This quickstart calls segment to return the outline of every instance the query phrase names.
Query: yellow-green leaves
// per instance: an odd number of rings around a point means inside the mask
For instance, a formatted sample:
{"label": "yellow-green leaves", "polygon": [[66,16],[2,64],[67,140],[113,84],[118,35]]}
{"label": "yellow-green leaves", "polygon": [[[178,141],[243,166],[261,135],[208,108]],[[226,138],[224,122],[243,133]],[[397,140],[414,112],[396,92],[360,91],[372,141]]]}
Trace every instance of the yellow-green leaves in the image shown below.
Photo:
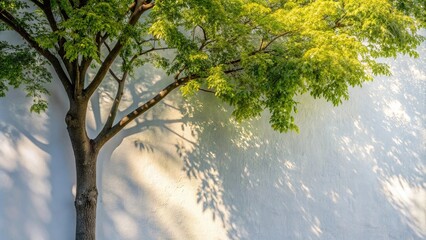
{"label": "yellow-green leaves", "polygon": [[396,57],[398,52],[406,54],[415,55],[415,48],[422,39],[414,33],[421,27],[416,20],[400,11],[392,5],[392,1],[382,0],[346,0],[344,5],[345,13],[344,19],[341,20],[341,25],[345,27],[344,31],[348,34],[356,36],[360,41],[364,41],[369,50],[369,54],[374,57]]}
{"label": "yellow-green leaves", "polygon": [[378,74],[389,74],[388,66],[376,62],[375,57],[392,56],[399,52],[415,55],[414,49],[422,39],[416,33],[418,26],[412,16],[405,15],[388,0],[324,0],[308,1],[304,0],[244,1],[239,0],[227,1],[216,0],[190,1],[164,1],[154,11],[152,25],[150,29],[151,34],[163,40],[169,45],[176,46],[176,55],[170,72],[183,68],[186,75],[197,77],[197,81],[191,81],[182,90],[185,95],[191,95],[202,86],[213,89],[216,95],[234,107],[234,116],[239,120],[257,116],[266,108],[271,112],[271,126],[280,131],[297,130],[293,117],[297,103],[293,100],[296,95],[307,92],[316,97],[322,97],[336,105],[349,97],[347,89],[351,86],[358,86]]}
{"label": "yellow-green leaves", "polygon": [[180,90],[183,96],[185,97],[189,97],[194,95],[200,89],[201,85],[198,81],[194,80],[193,80],[191,81],[190,81],[185,85],[180,88]]}
{"label": "yellow-green leaves", "polygon": [[304,77],[307,81],[308,88],[314,97],[324,97],[336,105],[341,103],[342,98],[348,99],[348,86],[360,85],[364,81],[368,79],[369,75],[365,72],[366,67],[361,60],[366,51],[364,46],[353,37],[346,34],[335,35],[329,32],[313,37],[311,42],[311,46],[304,54],[302,58],[303,64],[306,66],[303,73]]}
{"label": "yellow-green leaves", "polygon": [[64,44],[65,52],[66,52],[65,57],[71,61],[75,60],[80,56],[84,57],[88,57],[96,59],[99,61],[97,48],[93,40],[89,37],[77,37],[70,41],[69,41]]}
{"label": "yellow-green leaves", "polygon": [[[133,1],[107,0],[103,1],[89,0],[85,6],[76,6],[77,1],[57,0],[52,2],[54,16],[57,21],[57,30],[53,31],[43,11],[33,13],[21,10],[27,7],[23,0],[5,0],[0,3],[0,7],[17,15],[19,22],[33,35],[39,46],[75,62],[93,59],[101,63],[114,45],[119,41],[120,49],[117,62],[121,71],[131,74],[137,68],[145,65],[160,68],[177,80],[190,79],[181,89],[184,96],[189,96],[204,88],[211,90],[219,98],[234,107],[234,118],[241,120],[257,116],[266,109],[271,112],[270,122],[274,129],[281,131],[297,130],[293,117],[297,107],[296,96],[306,92],[316,97],[322,97],[336,105],[348,97],[348,87],[357,86],[379,74],[389,75],[389,67],[375,61],[379,57],[395,57],[399,53],[416,56],[415,48],[425,39],[416,32],[425,24],[425,4],[423,0],[163,0],[154,2],[155,7],[144,13],[137,24],[128,24],[133,15],[129,6]],[[13,72],[22,72],[20,68]],[[13,86],[18,82],[9,82]]]}
{"label": "yellow-green leaves", "polygon": [[230,94],[233,89],[229,80],[223,71],[223,67],[221,66],[216,66],[218,67],[214,67],[209,70],[209,75],[206,80],[207,85],[209,89],[214,89],[215,91],[215,95],[220,97],[221,96],[225,96]]}

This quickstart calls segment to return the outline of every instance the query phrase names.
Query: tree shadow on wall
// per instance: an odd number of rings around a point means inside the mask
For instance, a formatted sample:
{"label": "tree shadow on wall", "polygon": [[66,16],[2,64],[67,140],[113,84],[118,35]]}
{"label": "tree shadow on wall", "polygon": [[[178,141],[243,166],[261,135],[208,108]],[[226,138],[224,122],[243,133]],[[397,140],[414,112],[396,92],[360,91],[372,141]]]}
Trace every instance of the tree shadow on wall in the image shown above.
{"label": "tree shadow on wall", "polygon": [[19,90],[13,90],[8,93],[7,98],[1,99],[0,134],[1,141],[0,152],[0,239],[72,239],[74,227],[73,197],[71,191],[73,177],[73,170],[72,153],[69,144],[63,119],[60,115],[65,107],[62,99],[55,91],[51,91],[50,101],[57,103],[50,105],[47,112],[39,115],[29,112],[31,99],[26,98],[24,93]]}
{"label": "tree shadow on wall", "polygon": [[[226,239],[421,239],[425,234],[425,155],[423,134],[425,117],[424,94],[425,84],[424,59],[413,61],[398,61],[395,78],[377,80],[361,89],[352,89],[350,101],[337,108],[332,108],[328,103],[301,96],[302,105],[297,118],[302,133],[277,134],[270,130],[266,117],[239,125],[229,121],[230,110],[205,92],[185,103],[175,92],[104,147],[99,159],[99,173],[100,199],[98,213],[99,239],[210,239],[224,231]],[[7,239],[25,239],[36,236],[45,239],[55,239],[73,236],[73,208],[70,182],[73,166],[71,149],[61,146],[69,144],[63,121],[64,104],[52,105],[46,117],[35,118],[27,113],[28,106],[13,102],[2,105],[1,128],[2,140],[0,166],[1,237]],[[109,99],[101,92],[91,100],[94,116],[89,131],[94,134],[107,113],[101,104]],[[161,88],[159,80],[152,83],[131,82],[127,104],[135,106],[142,93],[153,84]],[[154,79],[155,73],[146,73],[146,79]],[[59,96],[53,96],[55,102],[60,102]],[[18,94],[8,99],[23,97]],[[147,99],[151,93],[141,95]]]}
{"label": "tree shadow on wall", "polygon": [[[398,67],[420,71],[417,81],[400,78],[388,80],[379,79],[361,89],[351,89],[351,100],[336,108],[325,102],[305,96],[300,97],[301,105],[296,119],[302,133],[277,134],[270,129],[266,114],[259,119],[241,124],[229,121],[230,110],[207,93],[202,93],[188,101],[181,100],[178,93],[173,93],[108,144],[100,155],[100,205],[102,209],[98,211],[100,222],[100,238],[105,239],[207,239],[216,237],[231,239],[360,239],[364,238],[391,239],[420,239],[424,234],[424,167],[420,132],[424,122],[424,98],[421,94],[424,85],[423,74],[418,62],[408,62]],[[158,79],[153,82],[132,82],[126,103],[130,106],[149,98],[153,93],[145,92],[153,85],[161,88],[160,80],[167,77],[145,72],[144,79]],[[93,110],[96,119],[102,119],[102,107]],[[92,106],[102,106],[102,102],[92,102]],[[93,132],[99,131],[94,123]],[[207,214],[212,221],[204,220]],[[403,120],[408,116],[410,121]]]}
{"label": "tree shadow on wall", "polygon": [[230,112],[212,97],[206,96],[185,106],[185,114],[191,116],[185,124],[196,131],[197,141],[189,148],[181,143],[176,144],[176,149],[184,163],[183,169],[189,178],[201,180],[197,192],[197,201],[203,211],[210,210],[213,219],[221,221],[229,239],[350,239],[373,238],[420,239],[426,235],[426,222],[425,155],[423,138],[425,111],[425,98],[422,94],[425,87],[424,59],[416,60],[404,58],[392,63],[395,76],[391,79],[381,78],[361,89],[351,89],[352,100],[335,109],[327,103],[304,96],[300,97],[301,106],[297,119],[302,133],[282,135],[272,132],[268,125],[266,117],[240,125],[227,121]]}
{"label": "tree shadow on wall", "polygon": [[198,179],[200,183],[197,189],[197,203],[201,206],[200,210],[210,212],[213,220],[220,221],[227,234],[227,239],[315,239],[321,236],[320,221],[321,211],[309,211],[309,207],[320,204],[315,196],[321,194],[315,186],[307,186],[306,182],[311,176],[303,174],[305,167],[303,162],[316,159],[308,159],[309,151],[297,134],[289,133],[284,136],[273,132],[270,128],[265,117],[251,122],[240,124],[228,120],[230,115],[230,110],[222,106],[211,96],[204,96],[197,103],[191,102],[188,106],[191,117],[187,125],[197,130],[197,141],[190,149],[182,143],[176,144],[176,148],[184,163],[183,168],[188,178]]}
{"label": "tree shadow on wall", "polygon": [[[228,124],[228,117],[220,115],[229,115],[228,110],[219,104],[207,110],[201,101],[194,99],[189,103],[180,98],[178,93],[173,93],[163,102],[159,104],[142,117],[137,119],[135,124],[127,128],[106,145],[99,158],[99,166],[100,205],[106,208],[98,212],[98,219],[102,219],[100,234],[101,238],[118,238],[137,239],[141,237],[151,239],[158,235],[162,238],[176,238],[175,233],[167,230],[171,226],[161,226],[161,221],[154,221],[147,216],[139,215],[137,209],[129,213],[130,205],[149,205],[147,186],[139,186],[133,176],[129,176],[132,167],[124,161],[116,160],[113,173],[103,173],[113,161],[111,157],[116,149],[122,144],[124,139],[130,139],[131,145],[139,150],[141,159],[150,155],[162,155],[169,163],[159,163],[166,170],[172,165],[178,165],[180,174],[183,169],[189,180],[196,178],[200,185],[196,190],[192,205],[202,205],[201,212],[211,212],[213,220],[220,222],[222,228],[227,229],[232,225],[229,221],[226,207],[222,200],[223,191],[217,170],[216,156],[227,164],[231,161],[228,152],[238,146],[247,148],[252,134],[243,127],[236,124]],[[124,103],[125,107],[135,108],[139,102],[143,102],[152,97],[155,92],[144,92],[148,89],[160,89],[160,79],[167,79],[167,76],[158,76],[156,72],[144,71],[142,79],[154,80],[153,82],[135,81],[130,82]],[[114,92],[114,86],[106,84],[99,92],[92,98],[91,105],[93,116],[89,130],[92,135],[99,132],[108,110],[104,105],[113,100],[106,92]],[[122,187],[110,188],[112,175],[118,175],[120,180],[116,179],[114,183]],[[181,236],[187,239],[194,239],[190,232],[180,231]],[[181,220],[177,227],[193,224],[189,222],[190,215],[187,220]],[[158,143],[170,138],[169,144],[163,145]],[[182,208],[177,207],[176,211],[184,215]],[[238,231],[230,229],[230,235],[235,235]],[[178,180],[183,176],[171,176]],[[123,225],[134,226],[132,230]],[[214,122],[221,122],[217,127]],[[104,185],[105,179],[110,182]],[[150,211],[142,207],[143,211]],[[108,201],[104,204],[105,197]]]}
{"label": "tree shadow on wall", "polygon": [[[173,237],[167,229],[171,226],[165,226],[153,218],[156,212],[148,207],[155,205],[149,202],[159,202],[156,198],[150,199],[149,187],[140,182],[139,177],[133,175],[136,168],[133,164],[142,162],[138,158],[146,159],[147,157],[160,155],[170,166],[170,162],[177,163],[177,157],[162,143],[168,135],[177,136],[181,139],[186,139],[169,126],[184,123],[186,118],[181,116],[177,108],[170,105],[170,101],[182,102],[171,94],[167,99],[157,105],[142,116],[136,119],[134,123],[125,128],[104,147],[99,156],[98,165],[99,204],[98,213],[98,236],[102,239],[147,239],[164,238],[169,239]],[[118,119],[128,113],[129,109],[134,109],[140,104],[150,99],[168,83],[168,77],[152,70],[148,66],[135,75],[141,77],[137,81],[133,79],[129,81],[126,90],[117,118]],[[115,92],[116,86],[107,81],[92,98],[90,110],[94,114],[89,117],[89,133],[92,137],[101,130],[109,110],[109,106],[113,99],[107,92]],[[115,152],[123,144],[132,148],[124,154]],[[182,232],[182,238],[188,239],[188,235]],[[166,163],[155,160],[166,168]],[[127,156],[129,152],[133,153],[131,157]],[[115,153],[119,156],[112,157]],[[133,158],[131,162],[127,160]],[[149,164],[145,162],[147,168]]]}
{"label": "tree shadow on wall", "polygon": [[[426,61],[423,54],[420,59],[413,59],[403,56],[396,61],[387,60],[392,66],[393,75],[390,79],[380,78],[369,87],[370,93],[360,105],[362,115],[355,116],[352,131],[338,137],[338,142],[348,161],[362,160],[374,173],[377,187],[380,191],[380,198],[387,203],[386,207],[391,206],[395,211],[389,211],[389,216],[393,214],[399,216],[399,221],[392,222],[397,229],[407,229],[406,235],[392,235],[402,239],[420,239],[426,237],[426,163],[424,131],[425,127],[426,99],[424,93],[426,85],[426,72],[424,68]],[[425,53],[426,46],[422,45],[418,51]],[[366,114],[371,111],[375,114]]]}

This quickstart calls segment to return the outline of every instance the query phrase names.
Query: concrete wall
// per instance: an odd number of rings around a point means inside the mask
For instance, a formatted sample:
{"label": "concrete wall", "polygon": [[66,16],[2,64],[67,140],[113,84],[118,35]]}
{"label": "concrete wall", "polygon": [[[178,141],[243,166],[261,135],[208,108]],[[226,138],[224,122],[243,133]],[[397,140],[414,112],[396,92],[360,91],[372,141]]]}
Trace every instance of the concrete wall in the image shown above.
{"label": "concrete wall", "polygon": [[[98,167],[98,179],[100,194],[98,212],[98,239],[337,239],[421,239],[426,237],[426,132],[425,128],[426,112],[426,44],[420,48],[421,57],[415,60],[404,57],[394,60],[386,60],[392,65],[393,77],[380,77],[361,88],[351,89],[351,99],[336,108],[321,100],[314,100],[308,96],[300,96],[300,108],[297,117],[300,133],[280,134],[272,131],[268,124],[267,114],[260,119],[239,125],[229,121],[230,110],[205,92],[185,103],[176,92],[147,114],[140,122],[131,126],[106,146],[100,157]],[[9,240],[29,239],[40,240],[73,239],[74,223],[73,194],[74,175],[72,154],[63,119],[67,106],[65,99],[53,90],[47,114],[36,115],[28,112],[30,102],[19,90],[14,90],[0,101],[0,239]],[[141,92],[144,99],[150,95],[145,90],[151,85],[159,89],[163,77],[154,72],[141,72],[137,75],[148,82],[132,82],[132,90],[126,93],[126,105],[137,104]],[[104,117],[109,98],[102,91],[92,102],[88,131],[92,134],[97,132]]]}

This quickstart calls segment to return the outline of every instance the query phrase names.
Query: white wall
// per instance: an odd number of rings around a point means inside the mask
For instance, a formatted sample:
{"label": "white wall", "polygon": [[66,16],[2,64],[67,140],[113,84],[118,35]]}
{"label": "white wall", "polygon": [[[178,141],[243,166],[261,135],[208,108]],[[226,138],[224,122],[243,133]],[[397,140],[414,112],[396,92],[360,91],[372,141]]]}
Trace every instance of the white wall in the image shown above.
{"label": "white wall", "polygon": [[[98,166],[100,195],[98,213],[98,239],[421,239],[426,237],[426,132],[425,128],[426,112],[426,45],[422,44],[420,58],[415,60],[405,57],[387,61],[392,65],[393,77],[381,77],[363,87],[351,90],[351,99],[336,108],[323,101],[303,95],[297,117],[300,133],[279,134],[270,129],[266,115],[260,119],[240,125],[229,122],[230,111],[206,93],[200,93],[198,98],[186,103],[175,93],[145,116],[145,125],[135,124],[106,146],[100,157]],[[73,239],[74,219],[72,188],[74,181],[73,158],[63,119],[67,103],[57,92],[52,91],[48,113],[40,115],[28,113],[29,102],[20,91],[14,90],[0,101],[0,240],[37,239]],[[99,98],[92,101],[93,111],[89,118],[89,132],[95,133],[109,99],[101,93]],[[154,80],[148,84],[133,82],[134,88],[127,95],[127,104],[134,104],[139,93],[152,83],[158,87],[162,78],[154,73],[141,72],[141,78]]]}

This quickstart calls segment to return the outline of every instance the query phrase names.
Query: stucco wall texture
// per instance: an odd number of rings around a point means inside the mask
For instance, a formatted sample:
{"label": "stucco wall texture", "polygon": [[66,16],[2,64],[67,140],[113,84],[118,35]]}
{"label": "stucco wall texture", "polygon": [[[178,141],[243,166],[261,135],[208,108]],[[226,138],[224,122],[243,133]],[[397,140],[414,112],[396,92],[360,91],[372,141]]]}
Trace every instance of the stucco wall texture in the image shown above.
{"label": "stucco wall texture", "polygon": [[[403,56],[397,59],[384,60],[392,66],[393,77],[379,77],[360,88],[350,89],[350,100],[335,108],[323,100],[315,100],[308,96],[301,96],[296,120],[300,128],[300,133],[279,134],[270,128],[266,112],[261,118],[239,125],[229,120],[230,110],[207,93],[200,93],[194,98],[183,100],[178,93],[174,93],[106,145],[99,158],[98,171],[99,196],[97,218],[97,239],[307,239],[424,239],[426,235],[426,66],[426,44],[419,48],[420,58],[413,59]],[[28,113],[30,102],[20,90],[12,90],[7,97],[0,100],[0,240],[50,240],[74,238],[73,186],[75,181],[72,153],[64,122],[67,102],[56,89],[61,87],[52,83],[49,110],[41,115]],[[131,90],[126,93],[125,106],[134,105],[152,95],[147,89],[164,85],[161,81],[165,76],[142,69],[136,76],[142,81],[131,81]],[[92,100],[88,120],[88,130],[92,136],[98,131],[108,109],[107,104],[112,100],[101,90]]]}

